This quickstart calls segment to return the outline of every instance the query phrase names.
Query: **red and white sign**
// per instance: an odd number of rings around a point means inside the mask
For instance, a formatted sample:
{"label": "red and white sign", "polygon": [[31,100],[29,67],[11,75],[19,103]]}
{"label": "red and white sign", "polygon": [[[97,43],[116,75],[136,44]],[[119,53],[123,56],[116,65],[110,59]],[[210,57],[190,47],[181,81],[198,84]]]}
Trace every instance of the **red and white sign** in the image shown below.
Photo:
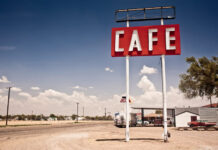
{"label": "red and white sign", "polygon": [[180,37],[179,26],[180,25],[177,24],[173,25],[166,25],[148,26],[132,27],[112,28],[111,47],[111,54],[113,57],[134,56],[141,56],[162,55],[179,55],[181,54],[180,43]]}
{"label": "red and white sign", "polygon": [[[120,103],[126,103],[126,98],[127,97],[123,96],[120,101]],[[131,99],[129,99],[129,103],[133,102],[131,100]]]}

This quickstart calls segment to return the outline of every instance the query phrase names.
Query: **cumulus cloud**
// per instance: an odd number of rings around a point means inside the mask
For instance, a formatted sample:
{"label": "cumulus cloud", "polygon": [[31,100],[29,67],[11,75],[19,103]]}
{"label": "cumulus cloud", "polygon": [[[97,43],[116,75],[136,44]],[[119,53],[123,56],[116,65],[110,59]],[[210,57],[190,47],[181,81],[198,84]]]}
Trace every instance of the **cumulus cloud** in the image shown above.
{"label": "cumulus cloud", "polygon": [[156,90],[154,84],[149,80],[147,76],[144,75],[138,83],[137,86],[143,90],[145,92],[151,91],[155,91]]}
{"label": "cumulus cloud", "polygon": [[31,90],[34,90],[37,91],[41,89],[38,87],[31,87]]}
{"label": "cumulus cloud", "polygon": [[13,87],[12,86],[11,91],[16,92],[21,92],[22,90],[22,89],[17,87]]}
{"label": "cumulus cloud", "polygon": [[52,89],[47,89],[49,90],[45,90],[45,91],[40,93],[39,96],[41,96],[53,98],[58,98],[56,99],[60,98],[64,98],[64,100],[67,96],[67,94],[62,92],[57,91]]}
{"label": "cumulus cloud", "polygon": [[[73,92],[69,94],[52,89],[48,89],[48,90],[43,91],[34,96],[26,92],[21,92],[17,93],[17,97],[15,92],[11,97],[11,113],[17,114],[18,113],[24,113],[29,114],[33,111],[37,114],[44,114],[48,115],[51,113],[60,114],[64,114],[69,115],[76,114],[76,103],[79,102],[79,114],[82,114],[82,110],[81,107],[85,107],[85,115],[95,116],[96,115],[104,115],[104,109],[106,106],[108,111],[112,114],[117,111],[118,111],[123,108],[123,104],[120,103],[120,100],[121,96],[119,95],[115,95],[110,98],[104,99],[102,99],[95,95],[90,95],[84,92],[80,91],[73,91]],[[0,94],[1,99],[0,100],[0,101],[2,105],[6,105],[7,97]],[[4,113],[5,109],[0,109],[0,113]],[[25,99],[25,104],[24,102]]]}
{"label": "cumulus cloud", "polygon": [[0,78],[0,83],[10,83],[10,82],[7,78],[6,76],[2,76],[2,78]]}
{"label": "cumulus cloud", "polygon": [[[149,80],[147,76],[143,76],[137,85],[143,92],[141,95],[135,96],[135,102],[134,106],[139,107],[162,107],[163,103],[162,96],[162,92],[157,90],[156,89],[153,83]],[[167,106],[170,107],[189,107],[187,106],[196,107],[205,105],[209,103],[207,99],[205,98],[197,97],[193,99],[187,99],[185,98],[183,93],[180,92],[178,88],[170,86],[170,88],[167,92]]]}
{"label": "cumulus cloud", "polygon": [[[43,91],[34,96],[26,92],[19,92],[17,98],[15,93],[11,97],[11,113],[17,114],[18,113],[25,113],[29,114],[33,111],[38,114],[45,114],[47,115],[51,113],[60,114],[68,114],[66,115],[76,114],[76,103],[79,102],[79,114],[82,114],[81,106],[85,108],[85,115],[95,116],[96,115],[104,115],[104,108],[107,108],[108,113],[114,114],[115,112],[124,111],[125,107],[125,103],[120,103],[120,100],[123,94],[115,94],[110,97],[104,98],[99,97],[95,95],[90,95],[83,91],[78,91],[74,90],[73,92],[68,94],[64,92],[62,92],[52,89],[47,90]],[[147,76],[143,76],[138,83],[138,87],[142,90],[142,93],[134,96],[130,95],[134,102],[130,104],[130,106],[141,107],[162,107],[162,92],[157,90],[152,82]],[[167,91],[167,103],[168,107],[173,107],[196,106],[200,106],[210,103],[206,100],[202,100],[201,98],[197,98],[190,100],[185,99],[183,95],[178,89],[174,87],[170,87],[169,91]],[[7,96],[0,95],[0,103],[6,106]],[[5,109],[0,109],[1,113],[5,112]]]}
{"label": "cumulus cloud", "polygon": [[[20,113],[20,114],[25,113],[29,114],[33,111],[38,114],[43,114],[47,115],[51,113],[60,114],[65,114],[67,115],[76,114],[76,103],[79,102],[79,115],[83,114],[82,113],[82,107],[86,108],[85,109],[85,115],[95,116],[98,115],[104,115],[104,109],[106,106],[108,113],[113,114],[116,112],[125,111],[125,103],[120,103],[120,100],[123,94],[115,94],[109,97],[105,97],[97,96],[93,94],[89,94],[86,90],[76,90],[82,88],[77,85],[71,93],[67,93],[59,91],[52,89],[48,89],[40,92],[36,95],[32,95],[26,92],[23,92],[19,87],[14,87],[11,89],[19,93],[14,93],[11,97],[11,113],[15,114]],[[133,101],[130,105],[130,107],[162,107],[163,104],[162,99],[162,91],[157,90],[153,82],[144,74],[138,82],[137,86],[141,92],[140,94],[134,95],[130,92],[130,96]],[[167,92],[167,107],[186,107],[190,106],[192,107],[205,105],[210,103],[205,97],[204,99],[197,97],[191,100],[185,98],[178,88],[170,86],[169,90]],[[0,113],[4,113],[5,111],[7,99],[7,94],[0,94],[0,102],[3,109],[0,109]],[[212,100],[215,102],[215,99]]]}
{"label": "cumulus cloud", "polygon": [[107,67],[105,69],[106,72],[114,72],[111,68]]}
{"label": "cumulus cloud", "polygon": [[28,98],[30,98],[32,96],[28,93],[24,92],[20,92],[18,95]]}
{"label": "cumulus cloud", "polygon": [[93,95],[89,96],[90,100],[91,99],[97,100],[97,96]]}
{"label": "cumulus cloud", "polygon": [[[156,68],[152,68],[144,65],[139,74],[142,75],[143,75],[137,84],[137,87],[142,90],[143,93],[134,97],[135,99],[134,103],[133,105],[137,107],[143,106],[146,107],[162,107],[163,103],[162,96],[162,91],[158,91],[155,87],[154,83],[148,78],[148,76],[142,74],[152,74],[157,73],[157,69]],[[200,106],[208,104],[208,102],[206,98],[203,98],[197,97],[191,100],[184,97],[184,94],[180,92],[180,90],[176,87],[172,87],[171,85],[169,89],[167,92],[167,103],[168,107],[186,107],[190,106],[192,107],[197,106],[195,107]]]}
{"label": "cumulus cloud", "polygon": [[157,73],[157,69],[152,67],[147,67],[149,66],[144,65],[142,69],[140,71],[139,75],[148,74],[152,74]]}
{"label": "cumulus cloud", "polygon": [[0,94],[4,93],[6,90],[7,89],[0,89]]}

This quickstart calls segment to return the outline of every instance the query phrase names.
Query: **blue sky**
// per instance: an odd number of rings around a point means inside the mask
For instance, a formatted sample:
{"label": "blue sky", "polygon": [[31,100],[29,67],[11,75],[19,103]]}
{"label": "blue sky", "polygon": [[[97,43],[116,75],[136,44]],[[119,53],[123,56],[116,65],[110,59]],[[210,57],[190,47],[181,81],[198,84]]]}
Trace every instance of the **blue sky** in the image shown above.
{"label": "blue sky", "polygon": [[[114,20],[114,11],[118,9],[161,6],[171,5],[176,6],[176,19],[165,21],[165,24],[180,24],[181,44],[182,54],[179,56],[166,56],[167,87],[173,86],[178,88],[179,78],[179,74],[184,73],[188,66],[185,62],[185,58],[192,56],[198,57],[207,56],[205,57],[217,56],[218,46],[218,22],[217,18],[218,12],[217,6],[218,2],[211,0],[191,0],[187,1],[177,0],[113,0],[102,1],[98,0],[87,1],[55,0],[0,0],[0,77],[4,75],[12,82],[9,84],[4,84],[0,83],[0,88],[4,88],[10,85],[22,88],[25,91],[32,94],[37,94],[30,90],[30,87],[35,86],[40,87],[41,91],[48,89],[52,89],[67,93],[71,93],[74,86],[78,85],[87,89],[86,93],[97,96],[101,99],[108,98],[115,94],[120,94],[125,92],[125,58],[113,58],[110,56],[111,32],[111,27],[123,27],[126,23],[116,23]],[[135,57],[130,59],[130,91],[132,95],[136,95],[142,92],[137,86],[141,76],[138,74],[144,65],[158,69],[158,74],[147,75],[159,91],[161,88],[161,78],[160,57],[156,56],[152,57]],[[136,26],[156,24],[160,24],[160,21],[148,21],[150,22],[130,23],[130,26]],[[104,71],[106,67],[112,68],[113,72]]]}

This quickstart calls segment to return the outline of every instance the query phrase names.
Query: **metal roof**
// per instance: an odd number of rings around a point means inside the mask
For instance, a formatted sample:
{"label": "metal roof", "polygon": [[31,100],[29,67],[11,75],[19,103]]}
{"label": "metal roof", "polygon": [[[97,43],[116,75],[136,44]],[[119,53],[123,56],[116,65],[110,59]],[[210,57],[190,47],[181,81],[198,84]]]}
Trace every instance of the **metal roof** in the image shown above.
{"label": "metal roof", "polygon": [[[133,109],[141,109],[154,110],[162,110],[164,108],[160,107],[130,107]],[[166,108],[169,110],[174,110],[176,108]]]}
{"label": "metal roof", "polygon": [[199,107],[192,107],[188,108],[175,108],[175,115],[177,115],[181,114],[185,112],[193,113],[194,114],[199,115]]}

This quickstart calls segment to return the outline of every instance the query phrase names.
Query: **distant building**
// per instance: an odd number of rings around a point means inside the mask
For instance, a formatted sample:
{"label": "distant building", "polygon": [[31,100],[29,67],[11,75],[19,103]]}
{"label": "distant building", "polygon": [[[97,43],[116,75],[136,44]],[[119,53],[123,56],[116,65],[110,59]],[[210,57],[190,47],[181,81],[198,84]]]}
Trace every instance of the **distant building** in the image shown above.
{"label": "distant building", "polygon": [[68,120],[72,120],[72,117],[71,116],[67,116],[63,119]]}
{"label": "distant building", "polygon": [[57,121],[57,118],[55,117],[50,117],[46,120],[49,121]]}
{"label": "distant building", "polygon": [[[167,108],[167,118],[168,122],[169,122],[176,127],[188,127],[188,122],[199,120],[205,120],[209,122],[216,122],[217,126],[218,124],[218,107],[212,107],[211,109],[210,105],[205,105],[207,106],[197,107],[179,108]],[[147,121],[149,121],[149,123],[157,122],[158,121],[162,123],[163,121],[163,116],[160,115],[160,113],[158,117],[157,115],[159,114],[152,114],[144,115],[144,110],[162,110],[162,108],[158,108],[140,107],[133,107],[131,108],[141,110],[141,118],[142,122]],[[214,106],[216,106],[216,104],[211,105]]]}
{"label": "distant building", "polygon": [[[85,120],[85,118],[83,117],[78,117],[78,120]],[[74,119],[77,120],[77,118]]]}
{"label": "distant building", "polygon": [[175,126],[178,127],[188,127],[188,122],[200,120],[205,120],[209,122],[216,122],[218,126],[218,108],[214,108],[200,107],[191,107],[189,108],[175,108]]}
{"label": "distant building", "polygon": [[154,124],[156,120],[161,120],[162,123],[162,121],[163,115],[161,114],[152,113],[144,115],[144,120],[149,122],[150,124]]}

